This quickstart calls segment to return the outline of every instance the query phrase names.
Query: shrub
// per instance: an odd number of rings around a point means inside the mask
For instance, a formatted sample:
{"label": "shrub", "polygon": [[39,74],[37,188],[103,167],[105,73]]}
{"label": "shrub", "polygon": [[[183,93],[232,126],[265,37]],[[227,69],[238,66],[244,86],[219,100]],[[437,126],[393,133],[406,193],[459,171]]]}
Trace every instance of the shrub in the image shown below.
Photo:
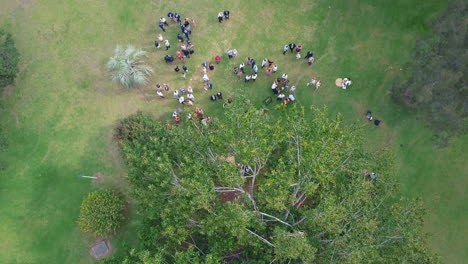
{"label": "shrub", "polygon": [[13,83],[16,76],[19,71],[18,65],[19,59],[19,54],[15,46],[14,41],[10,33],[7,33],[0,29],[0,87],[4,87]]}
{"label": "shrub", "polygon": [[147,83],[147,78],[153,71],[151,67],[146,64],[147,63],[140,58],[147,57],[147,52],[141,49],[137,49],[133,46],[129,46],[124,49],[119,46],[117,46],[114,52],[114,56],[110,58],[106,66],[108,70],[112,73],[112,80],[115,81],[128,88],[143,85]]}
{"label": "shrub", "polygon": [[124,199],[117,193],[109,189],[93,191],[86,197],[82,203],[78,223],[80,227],[84,232],[99,236],[103,236],[114,233],[124,219],[123,211],[125,207]]}

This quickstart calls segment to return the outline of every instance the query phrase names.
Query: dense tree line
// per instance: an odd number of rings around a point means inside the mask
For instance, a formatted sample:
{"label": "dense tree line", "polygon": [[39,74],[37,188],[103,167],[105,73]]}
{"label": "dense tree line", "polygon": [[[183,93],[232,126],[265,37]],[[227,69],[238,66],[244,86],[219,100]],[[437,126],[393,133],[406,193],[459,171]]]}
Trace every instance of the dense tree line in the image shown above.
{"label": "dense tree line", "polygon": [[438,261],[427,250],[422,229],[423,209],[418,201],[397,199],[392,156],[387,152],[370,153],[363,150],[359,128],[344,126],[340,117],[329,119],[324,111],[315,110],[311,120],[305,119],[302,109],[292,107],[279,109],[281,118],[275,119],[249,105],[232,103],[225,111],[225,116],[206,125],[194,120],[177,127],[156,121],[151,116],[139,113],[124,120],[117,129],[116,137],[119,142],[129,170],[128,178],[143,224],[139,239],[143,248],[131,250],[126,256],[104,261],[110,263],[328,263],[429,263]]}
{"label": "dense tree line", "polygon": [[445,14],[433,21],[433,33],[430,37],[417,40],[415,54],[410,65],[410,75],[407,80],[400,82],[393,87],[392,94],[396,100],[424,114],[428,122],[437,132],[438,136],[444,143],[449,136],[467,132],[468,100],[468,88],[467,83],[468,63],[468,41],[466,17],[468,10],[467,2],[460,0],[450,0],[448,9]]}

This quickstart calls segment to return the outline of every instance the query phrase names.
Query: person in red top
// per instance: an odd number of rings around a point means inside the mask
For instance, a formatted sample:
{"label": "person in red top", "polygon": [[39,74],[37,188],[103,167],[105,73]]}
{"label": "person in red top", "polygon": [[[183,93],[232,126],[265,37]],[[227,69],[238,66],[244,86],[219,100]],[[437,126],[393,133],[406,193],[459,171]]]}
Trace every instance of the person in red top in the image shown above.
{"label": "person in red top", "polygon": [[176,52],[176,57],[181,60],[183,59],[183,54],[179,51]]}
{"label": "person in red top", "polygon": [[220,56],[216,56],[215,58],[215,62],[218,63],[220,63],[221,59],[221,57]]}

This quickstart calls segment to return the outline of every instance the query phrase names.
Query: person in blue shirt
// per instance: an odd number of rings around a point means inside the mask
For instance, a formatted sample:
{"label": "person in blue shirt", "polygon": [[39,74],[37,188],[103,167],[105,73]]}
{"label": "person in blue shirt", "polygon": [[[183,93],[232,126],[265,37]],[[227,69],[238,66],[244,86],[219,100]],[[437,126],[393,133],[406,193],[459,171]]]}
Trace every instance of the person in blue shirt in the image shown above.
{"label": "person in blue shirt", "polygon": [[188,40],[190,40],[189,35],[189,31],[188,30],[184,30],[183,32],[185,36]]}
{"label": "person in blue shirt", "polygon": [[170,20],[174,22],[175,21],[174,18],[174,14],[171,12],[170,11],[167,15],[169,19],[172,19]]}
{"label": "person in blue shirt", "polygon": [[181,22],[181,18],[179,14],[177,13],[176,12],[174,16],[175,16],[177,22]]}
{"label": "person in blue shirt", "polygon": [[179,34],[177,34],[177,38],[179,41],[180,42],[184,42],[184,38]]}
{"label": "person in blue shirt", "polygon": [[163,31],[163,32],[167,32],[166,31],[164,28],[164,24],[162,23],[160,23],[159,26]]}
{"label": "person in blue shirt", "polygon": [[187,66],[183,65],[182,69],[183,69],[184,72],[188,72],[188,70]]}
{"label": "person in blue shirt", "polygon": [[224,12],[224,16],[226,20],[229,19],[230,13],[230,11],[226,10]]}

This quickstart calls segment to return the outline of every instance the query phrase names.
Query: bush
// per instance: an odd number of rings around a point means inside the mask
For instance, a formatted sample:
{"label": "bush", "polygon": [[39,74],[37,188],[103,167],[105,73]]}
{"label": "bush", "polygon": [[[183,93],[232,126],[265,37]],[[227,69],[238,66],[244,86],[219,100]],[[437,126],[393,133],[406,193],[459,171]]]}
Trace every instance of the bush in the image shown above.
{"label": "bush", "polygon": [[10,33],[7,33],[0,29],[0,88],[9,85],[13,83],[16,76],[19,71],[18,65],[19,59],[19,54],[15,46],[14,41]]}
{"label": "bush", "polygon": [[123,211],[125,207],[124,199],[117,193],[109,189],[93,191],[86,197],[82,203],[78,223],[80,227],[84,232],[99,236],[103,236],[114,233],[124,219]]}

